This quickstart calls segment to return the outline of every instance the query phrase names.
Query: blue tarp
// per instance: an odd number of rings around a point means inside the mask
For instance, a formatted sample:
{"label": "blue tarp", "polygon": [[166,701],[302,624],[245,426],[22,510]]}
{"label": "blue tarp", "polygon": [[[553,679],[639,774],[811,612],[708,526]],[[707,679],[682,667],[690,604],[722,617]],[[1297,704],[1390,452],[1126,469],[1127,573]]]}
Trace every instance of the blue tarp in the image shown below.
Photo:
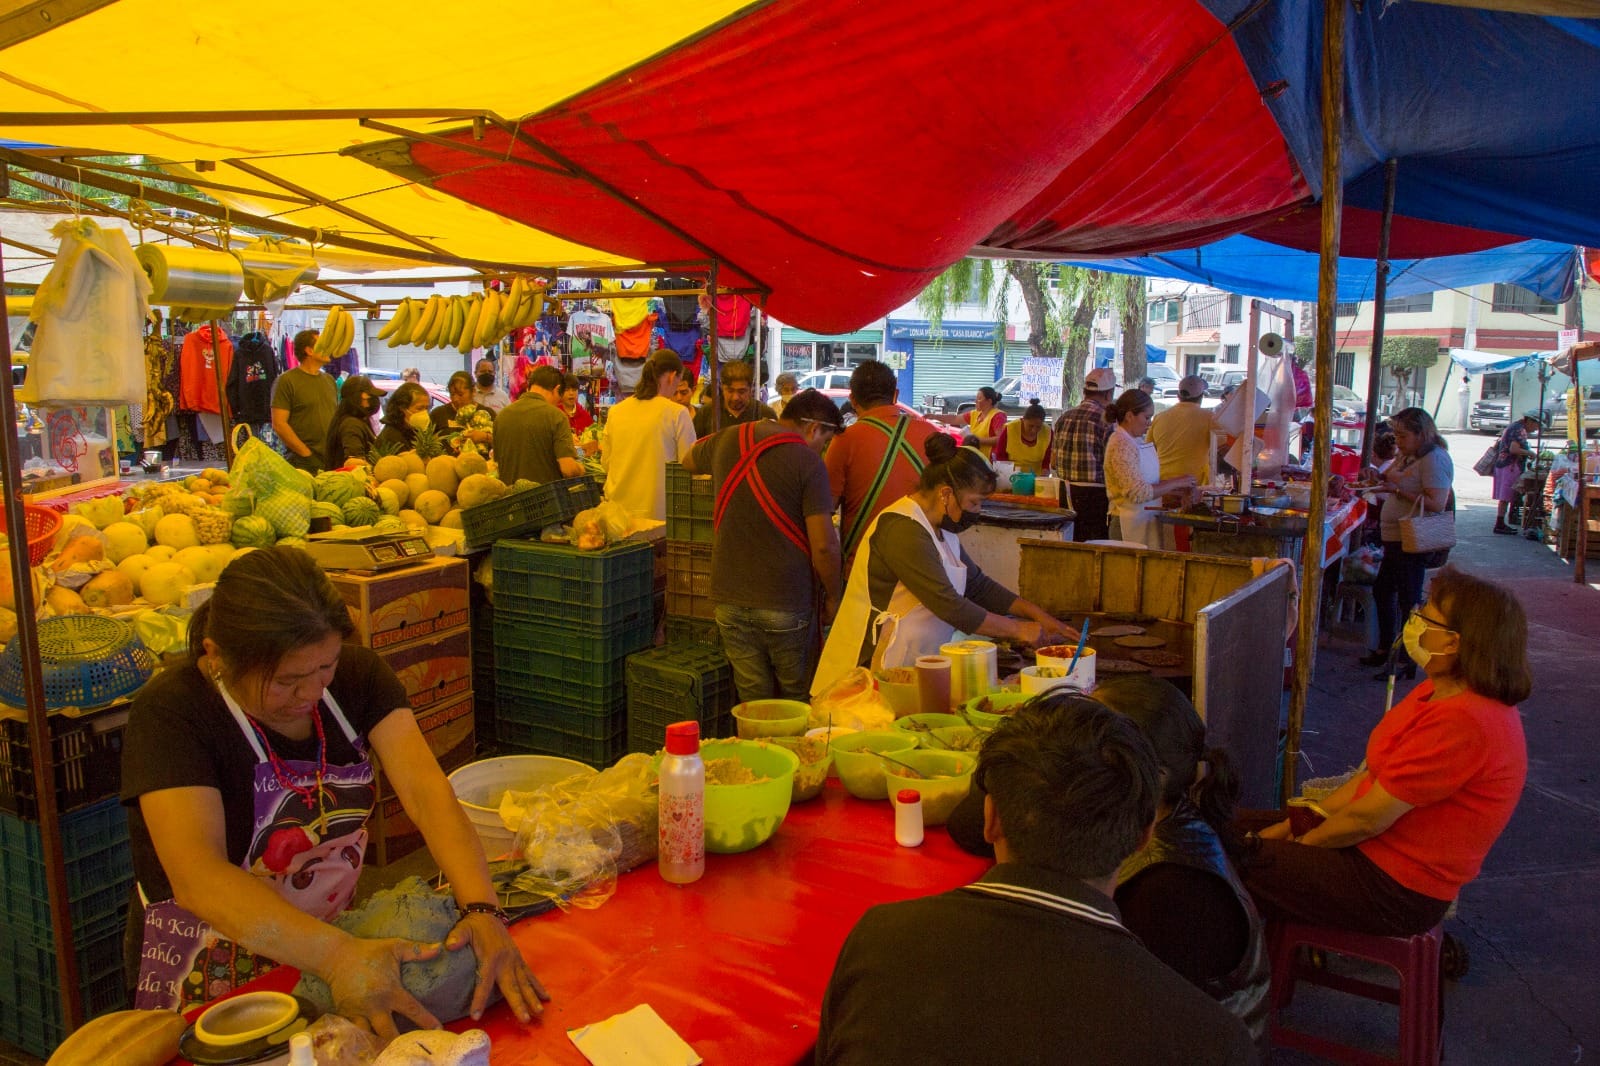
{"label": "blue tarp", "polygon": [[[1116,360],[1120,359],[1120,352],[1109,345],[1097,345],[1095,349],[1095,368],[1112,366]],[[1146,359],[1148,363],[1166,363],[1167,350],[1146,343]]]}
{"label": "blue tarp", "polygon": [[[1243,236],[1234,236],[1200,248],[1112,260],[1078,261],[1076,265],[1114,272],[1185,280],[1248,296],[1316,302],[1318,255]],[[1391,262],[1387,294],[1395,297],[1493,282],[1515,283],[1558,303],[1570,297],[1576,278],[1577,258],[1574,246],[1542,241],[1526,241],[1470,254]],[[1352,302],[1373,299],[1376,271],[1376,260],[1341,257],[1339,264],[1338,300]]]}
{"label": "blue tarp", "polygon": [[1470,374],[1506,372],[1537,363],[1550,357],[1554,353],[1534,353],[1526,355],[1505,355],[1468,349],[1449,349],[1449,357],[1457,367]]}
{"label": "blue tarp", "polygon": [[[1384,160],[1397,159],[1397,215],[1567,243],[1600,246],[1600,212],[1595,211],[1600,170],[1600,19],[1553,18],[1407,0],[1376,0],[1347,6],[1347,88],[1343,167],[1346,205],[1381,210]],[[1233,37],[1305,177],[1319,199],[1321,184],[1320,80],[1323,3],[1306,0],[1259,5],[1246,0],[1201,0],[1233,33]]]}

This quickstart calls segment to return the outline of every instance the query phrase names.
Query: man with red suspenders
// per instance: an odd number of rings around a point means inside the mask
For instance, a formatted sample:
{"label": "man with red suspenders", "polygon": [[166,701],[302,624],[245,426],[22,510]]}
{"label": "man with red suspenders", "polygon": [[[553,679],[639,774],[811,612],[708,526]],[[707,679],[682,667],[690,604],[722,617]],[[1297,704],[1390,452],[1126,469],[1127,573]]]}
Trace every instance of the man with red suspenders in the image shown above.
{"label": "man with red suspenders", "polygon": [[925,442],[940,430],[930,422],[909,415],[897,408],[897,384],[895,372],[883,362],[868,361],[858,365],[851,375],[851,403],[859,418],[830,447],[825,457],[832,496],[844,508],[840,528],[846,571],[862,536],[879,512],[915,488],[925,463]]}
{"label": "man with red suspenders", "polygon": [[[683,463],[694,473],[712,473],[716,489],[711,583],[718,626],[742,701],[772,698],[806,700],[814,668],[817,624],[831,621],[841,595],[839,541],[832,522],[833,502],[821,453],[842,424],[834,402],[815,390],[806,390],[787,402],[778,421],[747,422],[723,430],[698,442]],[[820,581],[823,597],[820,616],[814,590]]]}

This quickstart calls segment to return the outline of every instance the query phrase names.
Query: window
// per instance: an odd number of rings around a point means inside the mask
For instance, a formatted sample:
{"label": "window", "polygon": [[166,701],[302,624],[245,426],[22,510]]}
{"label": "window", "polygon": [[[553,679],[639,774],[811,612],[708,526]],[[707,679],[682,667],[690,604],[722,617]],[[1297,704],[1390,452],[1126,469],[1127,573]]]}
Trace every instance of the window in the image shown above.
{"label": "window", "polygon": [[1353,389],[1355,357],[1355,352],[1342,351],[1337,353],[1335,358],[1334,379],[1335,384]]}
{"label": "window", "polygon": [[1360,310],[1361,302],[1339,302],[1335,304],[1335,317],[1354,317],[1358,315]]}
{"label": "window", "polygon": [[1236,344],[1227,344],[1223,346],[1222,362],[1236,365],[1239,361],[1240,345]]}
{"label": "window", "polygon": [[1504,398],[1508,398],[1510,394],[1511,375],[1508,371],[1498,373],[1487,373],[1483,376],[1480,399],[1484,400]]}
{"label": "window", "polygon": [[1180,321],[1181,313],[1181,301],[1174,299],[1152,301],[1149,307],[1149,322],[1153,324],[1164,323],[1176,323]]}
{"label": "window", "polygon": [[1385,304],[1386,313],[1391,314],[1416,313],[1430,312],[1433,308],[1433,292],[1429,292],[1409,296],[1395,297],[1387,300]]}
{"label": "window", "polygon": [[1557,304],[1521,286],[1504,283],[1496,283],[1493,290],[1492,307],[1493,312],[1537,313],[1550,314],[1557,310]]}
{"label": "window", "polygon": [[1243,297],[1236,294],[1229,294],[1227,301],[1227,322],[1236,323],[1243,321]]}
{"label": "window", "polygon": [[865,361],[878,359],[878,347],[877,343],[837,342],[817,342],[815,346],[816,352],[816,365],[820,367],[834,366],[852,368]]}
{"label": "window", "polygon": [[1200,368],[1203,363],[1207,361],[1208,357],[1204,355],[1189,355],[1185,357],[1185,376],[1196,376],[1200,374]]}

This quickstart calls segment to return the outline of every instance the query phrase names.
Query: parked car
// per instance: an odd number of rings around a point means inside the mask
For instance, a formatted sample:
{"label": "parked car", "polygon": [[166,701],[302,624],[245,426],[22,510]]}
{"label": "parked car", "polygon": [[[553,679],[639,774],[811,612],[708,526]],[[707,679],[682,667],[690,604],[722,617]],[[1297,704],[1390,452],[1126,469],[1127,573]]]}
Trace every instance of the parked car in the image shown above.
{"label": "parked car", "polygon": [[[1023,397],[1020,392],[1020,376],[1013,375],[998,380],[991,386],[1001,395],[999,409],[1008,415],[1020,415],[1032,400],[1036,398],[1051,416],[1060,411],[1059,397]],[[937,393],[925,397],[921,409],[926,415],[959,415],[975,409],[977,389],[970,391]]]}
{"label": "parked car", "polygon": [[[1586,437],[1600,435],[1600,385],[1585,386],[1588,391],[1583,414],[1583,423]],[[1549,417],[1548,432],[1558,435],[1565,435],[1568,430],[1567,392],[1564,390],[1560,399],[1552,405],[1547,405],[1545,410]]]}
{"label": "parked car", "polygon": [[1341,385],[1335,385],[1333,390],[1332,411],[1334,421],[1359,422],[1364,421],[1367,413],[1367,406],[1365,400],[1351,389]]}
{"label": "parked car", "polygon": [[[390,392],[403,381],[400,371],[387,368],[361,368],[360,373],[370,378],[374,384]],[[418,384],[428,393],[431,402],[430,407],[449,402],[448,388],[429,381],[419,381]]]}

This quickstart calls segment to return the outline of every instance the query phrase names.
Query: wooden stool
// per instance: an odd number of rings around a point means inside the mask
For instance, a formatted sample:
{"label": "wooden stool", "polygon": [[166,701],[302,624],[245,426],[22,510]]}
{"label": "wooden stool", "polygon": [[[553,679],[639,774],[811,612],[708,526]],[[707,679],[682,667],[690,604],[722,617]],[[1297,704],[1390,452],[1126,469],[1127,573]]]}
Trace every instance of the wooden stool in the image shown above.
{"label": "wooden stool", "polygon": [[1378,645],[1378,624],[1373,586],[1341,581],[1337,587],[1329,613],[1328,630],[1349,638],[1362,640],[1368,649],[1376,649]]}
{"label": "wooden stool", "polygon": [[[1269,931],[1272,965],[1270,1032],[1272,1045],[1307,1051],[1339,1062],[1409,1066],[1437,1066],[1440,1060],[1441,991],[1440,976],[1441,926],[1411,937],[1384,937],[1285,921],[1273,924]],[[1297,979],[1374,1000],[1398,1004],[1400,1011],[1399,1058],[1390,1058],[1343,1045],[1328,1039],[1280,1026],[1278,1013],[1290,1004]],[[1296,949],[1303,946],[1363,959],[1393,968],[1399,976],[1399,989],[1302,965]]]}

